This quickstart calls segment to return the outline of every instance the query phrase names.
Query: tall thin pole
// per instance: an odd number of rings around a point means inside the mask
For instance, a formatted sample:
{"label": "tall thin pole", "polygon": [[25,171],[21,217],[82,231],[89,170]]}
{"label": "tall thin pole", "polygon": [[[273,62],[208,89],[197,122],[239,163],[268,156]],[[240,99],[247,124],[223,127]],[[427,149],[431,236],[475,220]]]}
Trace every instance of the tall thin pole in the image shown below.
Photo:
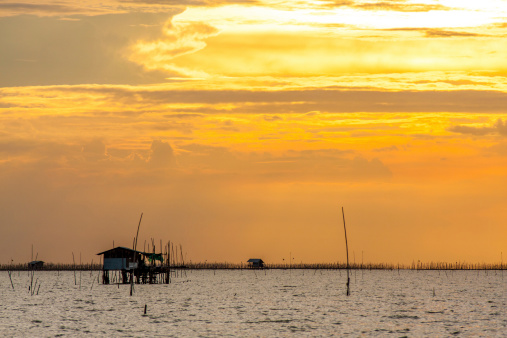
{"label": "tall thin pole", "polygon": [[350,268],[349,263],[349,258],[348,245],[346,229],[345,221],[344,210],[342,206],[342,212],[344,228],[345,238],[346,247],[347,261],[347,282],[346,284],[347,288],[346,295],[349,296],[350,294],[350,281],[349,272]]}
{"label": "tall thin pole", "polygon": [[74,277],[75,281],[75,285],[77,285],[76,272],[76,268],[74,254],[72,251],[73,263]]}
{"label": "tall thin pole", "polygon": [[136,250],[137,246],[138,239],[139,229],[140,227],[143,214],[144,213],[141,213],[140,220],[139,222],[137,231],[135,241],[135,245],[134,250]]}
{"label": "tall thin pole", "polygon": [[[142,212],[141,214],[136,235],[134,242],[133,263],[135,263],[136,259],[135,260],[136,255],[136,251],[138,238],[139,230],[140,227],[143,214]],[[134,271],[135,269],[133,264],[133,267],[131,271],[131,281],[130,296],[134,295],[133,294],[134,282]]]}

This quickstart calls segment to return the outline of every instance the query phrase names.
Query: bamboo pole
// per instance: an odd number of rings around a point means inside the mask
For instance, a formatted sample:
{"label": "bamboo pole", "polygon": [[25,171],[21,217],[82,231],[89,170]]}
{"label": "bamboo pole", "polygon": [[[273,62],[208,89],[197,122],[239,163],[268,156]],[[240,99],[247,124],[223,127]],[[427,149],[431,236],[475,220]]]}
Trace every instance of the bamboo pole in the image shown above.
{"label": "bamboo pole", "polygon": [[11,276],[11,271],[8,271],[8,273],[10,280],[13,291],[14,289],[14,287]]}
{"label": "bamboo pole", "polygon": [[73,261],[73,267],[74,273],[75,285],[77,285],[76,273],[76,269],[75,262],[74,254],[72,251]]}
{"label": "bamboo pole", "polygon": [[347,281],[346,285],[347,289],[346,294],[348,296],[350,296],[350,275],[349,277],[350,271],[349,258],[348,245],[346,229],[345,221],[344,210],[342,206],[342,212],[344,229],[345,239],[346,248],[347,260]]}
{"label": "bamboo pole", "polygon": [[[136,235],[134,243],[134,248],[133,257],[134,257],[133,261],[135,262],[136,252],[138,237],[140,227],[142,219],[143,213],[141,213]],[[134,284],[134,269],[132,269],[131,272],[130,284],[131,284],[130,292],[130,296],[134,295],[133,294]]]}

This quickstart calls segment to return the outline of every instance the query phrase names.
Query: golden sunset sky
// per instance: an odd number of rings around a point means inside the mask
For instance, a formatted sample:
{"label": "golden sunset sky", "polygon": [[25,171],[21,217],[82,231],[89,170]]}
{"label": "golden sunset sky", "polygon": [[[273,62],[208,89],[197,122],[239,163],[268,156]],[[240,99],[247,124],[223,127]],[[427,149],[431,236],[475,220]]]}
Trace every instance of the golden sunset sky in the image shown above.
{"label": "golden sunset sky", "polygon": [[187,261],[243,262],[254,257],[275,264],[294,256],[294,262],[342,262],[346,259],[341,210],[344,206],[351,261],[409,263],[416,261],[500,262],[507,249],[507,4],[505,0],[397,0],[387,1],[353,0],[292,1],[276,0],[148,0],[20,1],[0,0],[0,264],[25,262],[31,259],[31,244],[41,261],[69,262],[81,252],[83,261],[99,260],[95,254],[117,245],[131,247],[140,215],[144,213],[139,243],[170,240],[183,246]]}

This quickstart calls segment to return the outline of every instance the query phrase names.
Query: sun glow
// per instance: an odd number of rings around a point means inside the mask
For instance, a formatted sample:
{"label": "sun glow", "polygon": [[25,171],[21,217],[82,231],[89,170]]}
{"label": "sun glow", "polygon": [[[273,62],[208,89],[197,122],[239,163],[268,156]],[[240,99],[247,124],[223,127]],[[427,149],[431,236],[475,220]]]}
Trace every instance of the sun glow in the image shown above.
{"label": "sun glow", "polygon": [[223,32],[299,32],[303,31],[318,32],[325,34],[336,32],[343,35],[343,28],[353,29],[376,29],[419,28],[468,28],[489,25],[500,21],[498,13],[493,6],[490,11],[478,11],[472,6],[463,5],[443,10],[436,10],[417,12],[400,12],[378,9],[374,11],[366,11],[359,8],[350,8],[344,7],[315,9],[301,8],[273,8],[267,7],[234,5],[209,8],[201,7],[192,7],[174,18],[173,23],[186,24],[200,22],[205,22]]}
{"label": "sun glow", "polygon": [[[369,235],[352,235],[356,253],[363,248],[392,262],[402,257],[410,263],[413,257],[451,261],[455,259],[494,261],[506,243],[477,235],[476,223],[497,237],[504,233],[507,177],[507,47],[505,43],[507,10],[504,1],[421,0],[391,1],[358,0],[342,1],[183,1],[146,1],[87,0],[85,8],[69,0],[37,5],[29,0],[0,7],[0,199],[4,208],[5,236],[0,237],[0,257],[23,256],[22,250],[39,239],[54,260],[82,245],[89,252],[99,252],[114,239],[126,246],[132,239],[124,227],[138,217],[138,209],[157,220],[152,222],[153,236],[189,243],[189,250],[195,259],[240,261],[260,248],[274,258],[298,247],[303,261],[336,261],[339,249],[334,243],[313,247],[320,237],[335,238],[337,205],[344,204],[351,212],[352,230]],[[462,240],[442,240],[442,227],[449,233],[459,233]],[[63,248],[54,249],[54,234],[62,235]],[[267,243],[262,228],[278,238]],[[316,237],[314,227],[324,223]]]}
{"label": "sun glow", "polygon": [[356,73],[391,73],[439,71],[488,71],[492,69],[506,71],[507,67],[504,61],[507,47],[499,42],[503,39],[503,30],[494,30],[492,24],[499,21],[498,13],[468,9],[465,5],[458,7],[443,7],[439,10],[415,11],[395,11],[380,7],[375,10],[363,10],[364,3],[355,6],[340,6],[333,8],[319,8],[317,1],[312,9],[304,6],[287,9],[279,5],[271,7],[236,5],[213,7],[192,7],[168,21],[162,38],[154,41],[139,41],[134,47],[131,59],[150,69],[164,69],[186,77],[249,76],[280,76],[301,77],[332,76]]}

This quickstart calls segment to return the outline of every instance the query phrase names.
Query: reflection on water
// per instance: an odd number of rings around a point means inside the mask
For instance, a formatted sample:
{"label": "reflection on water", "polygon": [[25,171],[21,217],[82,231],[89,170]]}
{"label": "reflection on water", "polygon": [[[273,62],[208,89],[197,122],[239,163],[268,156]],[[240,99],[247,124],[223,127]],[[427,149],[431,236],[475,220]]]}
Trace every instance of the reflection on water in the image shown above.
{"label": "reflection on water", "polygon": [[[351,277],[351,296],[345,296],[346,272],[334,270],[266,270],[260,271],[238,270],[195,270],[175,279],[168,285],[136,285],[134,296],[129,295],[130,285],[102,285],[97,283],[99,271],[78,273],[76,280],[73,272],[36,271],[35,275],[40,285],[39,294],[31,295],[28,289],[32,280],[26,271],[12,273],[13,291],[7,271],[0,271],[0,334],[10,336],[110,335],[117,336],[286,336],[294,334],[316,336],[324,335],[381,336],[498,336],[507,335],[507,272],[504,279],[502,271],[353,271]],[[148,312],[144,316],[145,304]]]}

